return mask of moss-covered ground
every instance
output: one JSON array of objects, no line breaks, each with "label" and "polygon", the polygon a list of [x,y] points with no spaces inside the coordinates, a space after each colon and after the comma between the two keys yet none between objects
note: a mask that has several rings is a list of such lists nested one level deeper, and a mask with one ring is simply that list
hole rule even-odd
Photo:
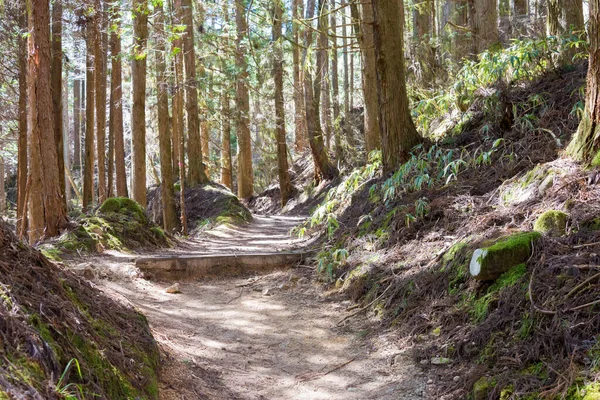
[{"label": "moss-covered ground", "polygon": [[158,399],[159,352],[145,318],[130,307],[118,303],[68,271],[51,263],[39,252],[18,241],[4,226],[0,226],[0,398],[52,399],[56,398]]}]

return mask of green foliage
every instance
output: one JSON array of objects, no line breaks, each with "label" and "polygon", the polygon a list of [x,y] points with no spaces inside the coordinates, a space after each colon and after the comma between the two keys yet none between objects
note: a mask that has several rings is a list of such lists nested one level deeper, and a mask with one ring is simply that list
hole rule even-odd
[{"label": "green foliage", "polygon": [[323,229],[329,239],[332,239],[334,234],[339,229],[339,224],[337,217],[350,203],[353,194],[361,188],[368,182],[381,173],[382,160],[380,151],[374,151],[369,156],[369,160],[368,164],[360,168],[354,170],[336,187],[330,190],[327,194],[324,201],[312,212],[310,219],[303,227],[299,227],[294,231],[298,235],[304,235],[308,229]]},{"label": "green foliage", "polygon": [[331,282],[335,277],[335,272],[341,267],[345,265],[349,255],[349,252],[344,248],[336,248],[329,250],[325,250],[321,252],[317,255],[317,272],[323,276],[327,281]]},{"label": "green foliage", "polygon": [[[494,110],[499,100],[499,91],[487,89],[499,83],[504,85],[523,80],[530,80],[539,76],[554,66],[554,61],[561,47],[575,48],[579,50],[575,55],[575,59],[587,57],[586,44],[582,37],[575,34],[571,34],[563,37],[550,36],[536,39],[513,39],[508,48],[488,50],[480,54],[476,60],[465,60],[462,66],[455,75],[450,77],[448,86],[426,90],[414,88],[411,96],[414,102],[412,114],[415,122],[420,131],[433,136],[437,140],[440,136],[431,132],[434,122],[447,117],[455,112],[464,113],[479,99],[484,99],[484,110]],[[525,113],[525,117],[519,119],[515,122],[526,127],[531,127],[532,114]],[[533,103],[541,101],[541,97],[530,99]],[[461,133],[459,128],[455,133]],[[442,135],[447,132],[437,132]],[[461,116],[458,121],[463,121]]]},{"label": "green foliage", "polygon": [[66,377],[72,365],[74,364],[79,379],[83,379],[83,378],[79,362],[77,359],[73,358],[68,363],[60,377],[57,383],[55,388],[55,392],[62,398],[68,400],[79,400],[84,398],[83,388],[80,384],[70,383],[65,385]]}]

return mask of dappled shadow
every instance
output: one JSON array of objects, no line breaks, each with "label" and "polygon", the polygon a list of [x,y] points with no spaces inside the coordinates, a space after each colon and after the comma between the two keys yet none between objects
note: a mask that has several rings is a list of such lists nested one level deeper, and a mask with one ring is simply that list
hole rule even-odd
[{"label": "dappled shadow", "polygon": [[[319,298],[310,284],[285,291],[275,290],[275,295],[267,296],[251,287],[238,288],[232,281],[181,284],[182,295],[170,295],[164,292],[163,286],[144,281],[136,281],[132,287],[112,286],[134,302],[149,319],[159,342],[164,342],[181,354],[197,358],[221,371],[225,385],[242,398],[287,399],[419,399],[423,388],[414,378],[415,370],[405,379],[390,370],[385,351],[392,357],[400,349],[376,349],[372,343],[360,339],[359,332],[347,327],[337,329],[336,324],[344,309],[341,304]],[[274,283],[266,283],[267,288]]]}]

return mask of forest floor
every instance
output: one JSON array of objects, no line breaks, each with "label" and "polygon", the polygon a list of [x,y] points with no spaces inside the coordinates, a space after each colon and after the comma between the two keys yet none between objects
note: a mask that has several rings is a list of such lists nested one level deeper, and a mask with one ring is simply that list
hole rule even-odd
[{"label": "forest floor", "polygon": [[[414,364],[409,353],[384,326],[361,315],[341,326],[336,325],[353,303],[325,291],[320,283],[312,281],[314,274],[311,268],[301,266],[260,276],[252,275],[178,282],[181,293],[169,294],[165,290],[175,282],[156,282],[142,279],[134,264],[136,256],[112,252],[99,256],[71,261],[72,266],[92,274],[107,293],[126,298],[148,317],[153,333],[163,352],[161,399],[367,399],[425,399],[426,376],[419,366]],[[278,216],[267,217],[255,216],[253,223],[238,228],[224,227],[205,233],[202,237],[184,242],[179,247],[166,251],[175,254],[202,254],[272,252],[298,249],[310,245],[310,240],[293,239],[288,232],[303,219]]]}]

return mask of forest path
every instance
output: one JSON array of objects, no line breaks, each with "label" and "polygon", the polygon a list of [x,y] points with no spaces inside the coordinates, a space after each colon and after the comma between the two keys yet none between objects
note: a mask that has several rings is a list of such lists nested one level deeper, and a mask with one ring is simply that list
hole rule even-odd
[{"label": "forest path", "polygon": [[[395,340],[392,332],[382,331],[382,327],[362,316],[352,319],[340,328],[336,324],[345,314],[350,302],[324,292],[321,284],[311,281],[313,271],[307,268],[295,268],[266,274],[183,281],[179,283],[180,294],[170,294],[165,291],[173,281],[154,282],[140,278],[131,255],[108,254],[87,260],[88,269],[91,264],[99,271],[105,268],[112,271],[97,281],[106,292],[115,296],[122,296],[135,305],[147,318],[164,355],[160,395],[161,400],[186,399],[300,399],[304,400],[381,399],[407,400],[424,398],[425,382],[424,374]],[[203,247],[192,250],[198,255],[206,251],[254,251],[299,249],[303,243],[290,237],[288,224],[299,222],[272,217],[259,217],[254,223],[238,229],[235,233],[223,229],[205,236],[198,241]],[[174,254],[189,254],[192,240],[182,248],[168,250]]]}]

